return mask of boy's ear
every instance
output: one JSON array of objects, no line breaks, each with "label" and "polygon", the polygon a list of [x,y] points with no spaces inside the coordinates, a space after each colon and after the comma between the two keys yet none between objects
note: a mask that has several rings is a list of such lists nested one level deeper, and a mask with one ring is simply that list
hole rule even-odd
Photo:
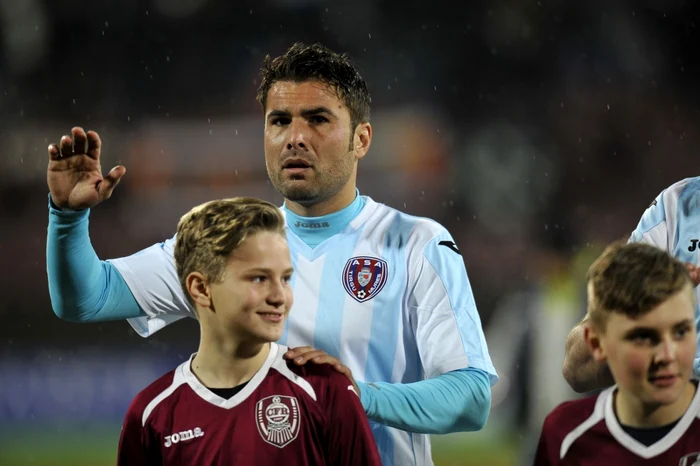
[{"label": "boy's ear", "polygon": [[191,272],[186,278],[186,287],[188,292],[195,304],[205,308],[211,307],[212,303],[211,294],[211,290],[207,281],[201,273],[197,272]]},{"label": "boy's ear", "polygon": [[585,341],[594,359],[598,362],[605,362],[607,358],[605,348],[602,342],[602,333],[598,327],[589,320],[583,324]]}]

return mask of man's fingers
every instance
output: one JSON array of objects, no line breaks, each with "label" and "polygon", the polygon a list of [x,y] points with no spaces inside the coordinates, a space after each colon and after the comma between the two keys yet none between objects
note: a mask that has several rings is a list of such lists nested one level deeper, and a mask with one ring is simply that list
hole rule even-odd
[{"label": "man's fingers", "polygon": [[320,350],[315,350],[313,351],[306,352],[294,358],[294,362],[298,365],[302,365],[314,358],[319,357],[326,355],[326,353]]},{"label": "man's fingers", "polygon": [[292,348],[294,349],[289,349],[285,354],[285,358],[290,359],[294,359],[294,358],[310,351],[316,351],[314,347],[308,346],[301,346],[303,347]]},{"label": "man's fingers", "polygon": [[72,140],[70,136],[65,135],[61,137],[59,148],[61,157],[68,157],[72,155],[73,151]]},{"label": "man's fingers", "polygon": [[113,168],[104,178],[99,187],[100,197],[104,200],[109,199],[113,191],[118,184],[120,180],[126,172],[126,168],[120,165]]},{"label": "man's fingers", "polygon": [[101,140],[98,134],[94,131],[88,131],[86,135],[87,143],[87,155],[92,158],[97,160],[100,156],[101,150]]},{"label": "man's fingers", "polygon": [[60,160],[61,156],[59,147],[55,144],[51,144],[48,146],[48,150],[49,160],[51,161]]},{"label": "man's fingers", "polygon": [[73,150],[74,154],[79,155],[86,154],[87,150],[87,137],[83,128],[79,127],[74,127],[71,131],[73,143]]},{"label": "man's fingers", "polygon": [[338,359],[332,356],[325,354],[321,355],[310,358],[313,363],[318,364],[327,364],[334,365],[339,364],[339,363]]}]

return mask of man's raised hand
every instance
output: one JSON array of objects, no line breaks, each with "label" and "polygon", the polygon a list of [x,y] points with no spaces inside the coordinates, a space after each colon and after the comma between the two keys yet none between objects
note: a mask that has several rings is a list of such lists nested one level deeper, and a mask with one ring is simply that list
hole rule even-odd
[{"label": "man's raised hand", "polygon": [[125,167],[120,165],[114,167],[107,175],[103,177],[100,162],[101,141],[98,134],[93,131],[85,132],[81,127],[74,127],[71,131],[71,135],[64,135],[61,139],[59,144],[50,144],[48,148],[49,160],[47,171],[47,181],[53,202],[57,207],[75,210],[90,208],[109,198],[122,177],[126,171]]}]

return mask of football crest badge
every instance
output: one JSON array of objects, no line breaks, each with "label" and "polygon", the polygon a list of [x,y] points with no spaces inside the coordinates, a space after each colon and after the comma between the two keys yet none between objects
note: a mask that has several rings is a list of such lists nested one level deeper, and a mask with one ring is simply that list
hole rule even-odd
[{"label": "football crest badge", "polygon": [[364,256],[352,257],[347,263],[343,271],[343,283],[344,287],[349,294],[359,302],[367,301],[377,295],[383,288],[386,283],[388,270],[386,261],[374,257]]},{"label": "football crest badge", "polygon": [[277,447],[282,448],[294,440],[298,435],[300,428],[299,406],[296,398],[287,396],[274,395],[263,399],[257,402],[256,407],[256,423],[263,440]]}]

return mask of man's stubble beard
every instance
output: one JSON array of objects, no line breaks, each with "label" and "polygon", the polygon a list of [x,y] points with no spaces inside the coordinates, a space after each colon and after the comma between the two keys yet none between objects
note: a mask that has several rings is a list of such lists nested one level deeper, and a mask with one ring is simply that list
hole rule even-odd
[{"label": "man's stubble beard", "polygon": [[307,206],[314,205],[327,200],[331,198],[343,189],[352,175],[352,172],[349,166],[341,175],[336,176],[320,177],[317,172],[314,181],[305,180],[304,184],[295,186],[294,180],[288,180],[284,179],[282,173],[278,172],[274,176],[269,176],[271,182],[276,190],[287,200]]}]

